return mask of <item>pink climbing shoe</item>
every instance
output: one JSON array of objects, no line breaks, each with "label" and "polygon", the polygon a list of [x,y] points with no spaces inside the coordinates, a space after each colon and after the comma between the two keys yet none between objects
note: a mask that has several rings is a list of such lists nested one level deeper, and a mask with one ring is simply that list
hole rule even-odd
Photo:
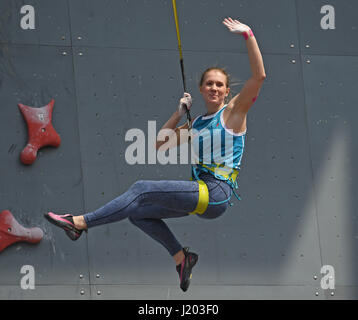
[{"label": "pink climbing shoe", "polygon": [[[69,214],[61,215],[57,215],[52,212],[47,212],[49,213],[44,214],[44,217],[51,223],[63,229],[69,238],[74,241],[78,239],[81,235],[83,231],[75,227],[75,225],[73,219],[73,215]],[[84,230],[87,232],[87,229]]]}]

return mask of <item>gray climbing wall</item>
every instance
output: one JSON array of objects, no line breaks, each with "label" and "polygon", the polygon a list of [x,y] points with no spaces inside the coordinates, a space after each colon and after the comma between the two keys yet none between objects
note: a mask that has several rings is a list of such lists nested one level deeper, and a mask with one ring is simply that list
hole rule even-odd
[{"label": "gray climbing wall", "polygon": [[[196,85],[203,69],[213,65],[226,67],[233,79],[232,91],[237,94],[250,73],[246,47],[242,38],[229,33],[220,22],[227,16],[239,18],[253,29],[263,55],[267,77],[258,99],[249,114],[246,147],[239,179],[241,202],[237,201],[219,220],[203,221],[194,216],[170,220],[168,224],[181,242],[200,254],[189,292],[180,291],[173,262],[163,248],[127,221],[93,228],[76,242],[70,241],[63,232],[43,219],[43,213],[50,211],[77,214],[94,210],[125,191],[138,179],[190,179],[190,164],[147,164],[129,165],[124,154],[130,143],[124,139],[130,129],[139,128],[147,135],[148,121],[156,121],[157,131],[172,114],[182,93],[179,57],[171,1],[67,0],[2,0],[0,6],[0,210],[9,209],[18,221],[26,227],[39,226],[45,231],[44,239],[37,245],[17,243],[0,252],[0,299],[313,299],[358,299],[358,280],[355,272],[358,268],[357,181],[357,144],[353,142],[358,130],[353,125],[357,116],[358,62],[357,21],[358,3],[354,0],[220,0],[178,0],[177,4],[188,87],[194,98],[193,116],[206,112]],[[53,123],[62,140],[60,148],[42,148],[34,165],[24,166],[18,157],[27,140],[27,127],[17,106],[18,102],[37,107],[45,105],[55,98]],[[21,9],[26,3],[35,9],[35,30],[23,30],[20,25]],[[32,265],[35,270],[35,289],[21,289],[22,265]],[[334,267],[334,290],[321,287],[321,268],[326,265]],[[334,10],[334,29],[323,29],[326,22],[320,8],[329,4]]]}]

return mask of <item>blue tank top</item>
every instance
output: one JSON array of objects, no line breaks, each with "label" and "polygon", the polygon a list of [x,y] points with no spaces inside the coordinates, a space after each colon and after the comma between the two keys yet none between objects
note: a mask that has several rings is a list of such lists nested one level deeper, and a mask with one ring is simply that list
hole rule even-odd
[{"label": "blue tank top", "polygon": [[192,179],[199,180],[198,176],[203,172],[207,172],[212,174],[217,178],[229,182],[229,184],[234,186],[237,174],[240,169],[241,161],[244,149],[246,131],[242,133],[234,133],[232,129],[226,128],[223,118],[223,112],[227,106],[226,105],[214,114],[206,116],[202,115],[198,117],[193,121],[192,128],[192,157],[194,164],[192,167]]}]

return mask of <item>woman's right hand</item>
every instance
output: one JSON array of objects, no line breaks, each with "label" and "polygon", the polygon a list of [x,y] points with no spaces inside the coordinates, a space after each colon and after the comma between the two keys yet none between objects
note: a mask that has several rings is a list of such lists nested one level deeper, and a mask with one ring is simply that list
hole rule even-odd
[{"label": "woman's right hand", "polygon": [[184,93],[183,97],[180,100],[178,108],[179,115],[181,116],[185,115],[186,111],[186,110],[190,110],[192,103],[192,99],[190,94],[188,93]]}]

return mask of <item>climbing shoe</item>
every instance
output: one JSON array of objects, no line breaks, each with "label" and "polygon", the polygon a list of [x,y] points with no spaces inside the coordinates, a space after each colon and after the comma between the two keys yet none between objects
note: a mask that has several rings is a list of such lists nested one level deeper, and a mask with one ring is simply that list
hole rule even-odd
[{"label": "climbing shoe", "polygon": [[190,280],[192,277],[192,268],[194,267],[198,260],[198,256],[196,253],[190,252],[188,247],[184,247],[183,250],[185,257],[182,262],[182,263],[176,266],[176,269],[179,275],[180,283],[180,288],[185,292],[187,291],[190,284]]},{"label": "climbing shoe", "polygon": [[[44,214],[44,217],[51,223],[63,229],[68,237],[72,240],[74,241],[78,239],[81,235],[83,231],[83,230],[78,229],[76,228],[73,220],[73,216],[69,214],[61,215],[57,215],[51,212],[47,212],[49,213]],[[87,232],[86,228],[85,231]]]}]

